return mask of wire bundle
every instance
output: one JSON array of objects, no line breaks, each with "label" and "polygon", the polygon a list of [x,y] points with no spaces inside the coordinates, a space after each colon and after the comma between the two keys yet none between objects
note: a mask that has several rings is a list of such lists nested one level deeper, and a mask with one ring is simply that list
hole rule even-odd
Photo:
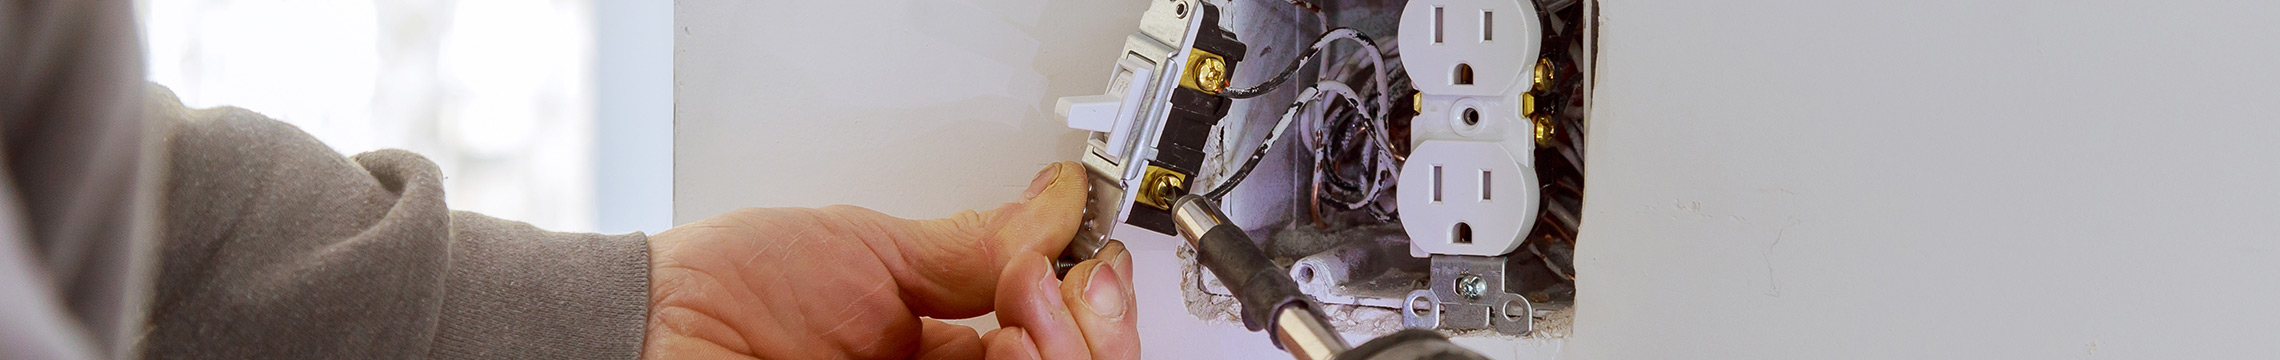
[{"label": "wire bundle", "polygon": [[[1355,29],[1341,27],[1328,30],[1305,51],[1280,71],[1259,84],[1228,89],[1224,94],[1237,99],[1253,98],[1271,93],[1285,83],[1305,64],[1311,61],[1330,45],[1341,40],[1355,41],[1361,47],[1343,68],[1355,61],[1367,62],[1366,74],[1353,75],[1367,79],[1324,79],[1313,86],[1303,89],[1283,113],[1258,147],[1243,161],[1242,166],[1204,194],[1207,198],[1221,199],[1251,174],[1293,123],[1305,120],[1310,130],[1305,140],[1315,159],[1312,189],[1318,202],[1326,192],[1349,210],[1363,208],[1392,187],[1399,156],[1395,154],[1387,118],[1392,107],[1388,61],[1375,42]],[[1348,159],[1353,156],[1366,157],[1356,177],[1338,175],[1335,162],[1328,170],[1323,165],[1334,159]],[[1358,93],[1344,81],[1365,80],[1371,83],[1369,95]],[[1390,220],[1391,213],[1382,210],[1380,218]],[[1367,141],[1357,141],[1356,135],[1368,135]]]}]

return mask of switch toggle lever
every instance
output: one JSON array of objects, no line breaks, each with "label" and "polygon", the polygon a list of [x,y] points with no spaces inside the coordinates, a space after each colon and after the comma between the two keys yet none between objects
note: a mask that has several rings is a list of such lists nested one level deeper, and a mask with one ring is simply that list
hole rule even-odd
[{"label": "switch toggle lever", "polygon": [[1150,82],[1154,81],[1151,71],[1146,69],[1136,69],[1127,82],[1126,88],[1119,93],[1099,95],[1063,97],[1056,102],[1056,114],[1064,118],[1070,128],[1105,133],[1115,137],[1122,135],[1136,116]]}]

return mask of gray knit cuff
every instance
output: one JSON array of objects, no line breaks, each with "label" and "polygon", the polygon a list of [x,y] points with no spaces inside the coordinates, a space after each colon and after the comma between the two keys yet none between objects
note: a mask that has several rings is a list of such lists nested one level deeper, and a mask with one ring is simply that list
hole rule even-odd
[{"label": "gray knit cuff", "polygon": [[640,354],[649,303],[649,264],[647,238],[642,234],[609,235],[547,232],[525,223],[502,220],[468,212],[453,212],[452,261],[431,357],[441,359],[504,359],[508,358],[563,359],[637,358]]}]

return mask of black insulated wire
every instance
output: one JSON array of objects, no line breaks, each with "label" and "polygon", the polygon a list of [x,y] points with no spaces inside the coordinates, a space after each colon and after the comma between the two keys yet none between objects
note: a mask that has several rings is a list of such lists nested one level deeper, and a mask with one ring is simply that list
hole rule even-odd
[{"label": "black insulated wire", "polygon": [[1244,165],[1226,179],[1202,196],[1214,201],[1219,201],[1253,171],[1278,140],[1283,132],[1289,127],[1299,109],[1314,101],[1319,92],[1314,88],[1309,88],[1300,94],[1299,98],[1288,106],[1285,112],[1261,144],[1245,161]]},{"label": "black insulated wire", "polygon": [[[1245,99],[1257,97],[1271,92],[1286,82],[1302,65],[1318,55],[1320,51],[1336,40],[1347,39],[1357,41],[1372,54],[1382,57],[1375,42],[1354,28],[1339,27],[1327,31],[1300,56],[1292,61],[1282,70],[1262,83],[1247,87],[1231,87],[1221,93],[1234,99]],[[1383,68],[1381,63],[1378,68]]]}]

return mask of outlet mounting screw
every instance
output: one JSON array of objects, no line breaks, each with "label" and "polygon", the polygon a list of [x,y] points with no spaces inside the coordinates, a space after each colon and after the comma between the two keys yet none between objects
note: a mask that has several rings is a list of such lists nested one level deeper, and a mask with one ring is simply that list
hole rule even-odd
[{"label": "outlet mounting screw", "polygon": [[1487,285],[1486,280],[1476,275],[1470,274],[1464,274],[1457,279],[1455,288],[1459,294],[1469,299],[1478,299],[1487,293]]}]

